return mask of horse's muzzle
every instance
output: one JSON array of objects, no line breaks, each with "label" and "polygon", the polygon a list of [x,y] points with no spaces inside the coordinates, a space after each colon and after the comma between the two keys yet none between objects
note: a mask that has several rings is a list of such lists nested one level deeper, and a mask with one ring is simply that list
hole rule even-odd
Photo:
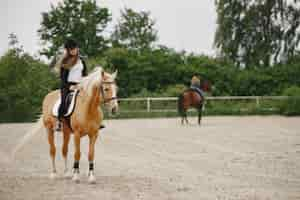
[{"label": "horse's muzzle", "polygon": [[111,111],[113,115],[117,114],[118,110],[118,108],[117,107],[113,107]]}]

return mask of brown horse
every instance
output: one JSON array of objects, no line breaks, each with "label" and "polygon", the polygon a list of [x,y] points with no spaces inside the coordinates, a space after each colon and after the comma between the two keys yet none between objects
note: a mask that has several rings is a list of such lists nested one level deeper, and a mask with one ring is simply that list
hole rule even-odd
[{"label": "brown horse", "polygon": [[[69,121],[63,120],[62,130],[63,134],[63,140],[62,153],[65,163],[65,175],[67,176],[68,169],[67,160],[68,146],[71,134],[72,132],[74,136],[75,152],[74,156],[73,175],[73,179],[75,182],[79,182],[79,163],[81,154],[80,149],[80,138],[87,135],[89,138],[89,150],[88,154],[89,166],[88,181],[91,183],[95,183],[94,168],[94,159],[95,143],[99,133],[99,127],[103,119],[103,115],[99,105],[104,104],[112,112],[116,112],[118,108],[118,103],[116,98],[117,88],[115,81],[117,73],[110,74],[103,71],[101,67],[97,67],[95,70],[82,80],[78,85],[79,92],[76,101],[74,110],[69,119]],[[53,116],[52,111],[54,105],[60,95],[59,89],[51,92],[44,98],[43,105],[43,113],[38,125],[27,134],[34,135],[39,130],[39,126],[44,126],[46,128],[48,136],[48,140],[50,147],[50,155],[52,162],[52,171],[50,177],[55,179],[56,175],[56,167],[55,162],[56,150],[54,138],[55,130],[55,126],[57,122],[57,118]],[[19,145],[15,151],[18,151],[22,145]]]},{"label": "brown horse", "polygon": [[[199,89],[193,88],[189,88],[179,95],[178,100],[178,110],[179,114],[181,117],[181,124],[184,124],[184,122],[189,123],[187,117],[187,111],[190,107],[195,108],[198,110],[198,123],[200,126],[201,122],[202,114],[202,110],[205,99],[203,93],[202,95],[200,90],[199,92]],[[209,91],[210,91],[210,85],[208,81],[202,81],[200,87],[201,90],[206,92]]]}]

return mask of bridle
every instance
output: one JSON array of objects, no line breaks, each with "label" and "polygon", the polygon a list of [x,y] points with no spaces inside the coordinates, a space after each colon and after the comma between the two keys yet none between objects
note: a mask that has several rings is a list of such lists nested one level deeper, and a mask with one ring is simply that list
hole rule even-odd
[{"label": "bridle", "polygon": [[111,84],[109,85],[114,84],[116,84],[115,81],[102,81],[100,86],[100,90],[103,98],[104,99],[103,103],[105,104],[113,100],[117,99],[116,95],[115,97],[108,98],[105,98],[105,95],[103,85],[106,84]]}]

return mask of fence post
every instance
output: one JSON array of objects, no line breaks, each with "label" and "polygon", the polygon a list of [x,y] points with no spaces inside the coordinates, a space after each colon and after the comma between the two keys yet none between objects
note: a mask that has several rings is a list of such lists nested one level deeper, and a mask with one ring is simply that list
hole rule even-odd
[{"label": "fence post", "polygon": [[150,112],[150,100],[151,100],[148,96],[147,101],[147,112]]},{"label": "fence post", "polygon": [[257,96],[256,99],[256,107],[259,108],[260,106],[259,96]]}]

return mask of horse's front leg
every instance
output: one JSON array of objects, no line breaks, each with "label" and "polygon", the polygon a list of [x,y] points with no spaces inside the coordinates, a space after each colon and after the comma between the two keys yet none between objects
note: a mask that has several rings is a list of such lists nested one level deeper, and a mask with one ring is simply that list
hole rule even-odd
[{"label": "horse's front leg", "polygon": [[65,164],[64,175],[66,178],[69,177],[68,170],[68,161],[67,163],[68,148],[70,137],[71,132],[69,128],[68,129],[67,125],[63,124],[63,142],[62,153],[64,160]]},{"label": "horse's front leg", "polygon": [[79,172],[79,163],[81,154],[80,149],[80,133],[78,132],[74,132],[74,142],[75,152],[74,157],[73,174],[73,181],[78,182],[80,181]]},{"label": "horse's front leg", "polygon": [[98,132],[97,132],[93,134],[90,134],[89,137],[89,151],[88,155],[89,165],[89,171],[88,175],[89,177],[88,179],[89,183],[96,183],[96,179],[94,173],[94,159],[95,149],[95,145],[98,134]]},{"label": "horse's front leg", "polygon": [[50,178],[53,179],[57,177],[56,171],[55,158],[56,154],[56,150],[54,138],[54,133],[53,129],[47,129],[48,136],[48,140],[50,147],[49,151],[52,163],[52,171],[50,175]]}]

